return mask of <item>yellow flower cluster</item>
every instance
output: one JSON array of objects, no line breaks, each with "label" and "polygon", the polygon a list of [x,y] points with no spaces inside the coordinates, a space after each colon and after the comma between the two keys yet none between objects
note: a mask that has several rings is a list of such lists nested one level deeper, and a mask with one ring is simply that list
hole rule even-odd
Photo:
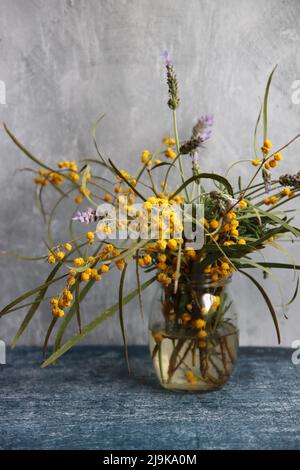
[{"label": "yellow flower cluster", "polygon": [[90,196],[91,192],[91,190],[90,189],[86,187],[80,186],[79,189],[79,194],[74,198],[74,202],[77,204],[81,204],[82,200],[83,200],[83,196],[88,197]]},{"label": "yellow flower cluster", "polygon": [[277,163],[283,159],[283,157],[281,153],[275,153],[273,158],[266,162],[264,166],[265,168],[265,169],[269,170],[276,167],[279,164]]},{"label": "yellow flower cluster", "polygon": [[264,154],[268,154],[271,148],[272,148],[272,144],[271,140],[267,139],[264,142],[263,147],[262,145],[261,149],[263,153]]},{"label": "yellow flower cluster", "polygon": [[[210,229],[218,232],[212,235],[217,242],[222,236],[222,242],[225,246],[229,246],[237,244],[242,245],[246,245],[246,240],[239,238],[239,232],[238,228],[239,226],[239,222],[237,219],[237,214],[232,210],[226,214],[224,221],[226,222],[222,225],[217,219],[213,219],[209,221],[204,218],[200,219],[200,223],[208,230]],[[244,199],[239,202],[239,208],[244,210],[247,206],[247,203]]]},{"label": "yellow flower cluster", "polygon": [[[267,138],[264,142],[263,146],[261,148],[262,152],[264,156],[268,154],[272,146],[272,142],[268,139]],[[258,166],[262,164],[262,161],[258,159],[253,159],[252,161],[252,165],[254,166]]]},{"label": "yellow flower cluster", "polygon": [[64,312],[63,308],[69,308],[73,299],[73,296],[71,292],[68,288],[65,288],[56,298],[52,298],[50,301],[50,305],[53,307],[52,311],[52,315],[56,317],[60,317],[64,316]]},{"label": "yellow flower cluster", "polygon": [[[224,246],[230,246],[236,244],[240,245],[244,245],[247,243],[246,242],[243,238],[239,238],[239,232],[238,228],[239,226],[239,222],[237,219],[237,214],[232,210],[227,213],[227,214],[225,218],[225,223],[222,227],[222,231],[228,239],[224,242]],[[242,204],[241,208],[245,208],[247,203],[245,202],[247,201],[240,201],[240,205],[242,202]]]},{"label": "yellow flower cluster", "polygon": [[[283,158],[282,154],[278,152],[274,154],[274,156],[264,163],[264,167],[266,170],[270,170],[273,168],[277,167],[279,161],[283,160]],[[269,153],[271,148],[272,148],[272,142],[268,139],[266,139],[261,149],[264,156],[264,158]],[[265,160],[262,161],[258,159],[255,159],[251,161],[254,166],[257,166],[261,165],[264,161]]]},{"label": "yellow flower cluster", "polygon": [[144,256],[139,258],[138,262],[139,266],[144,267],[149,266],[152,262],[152,257],[148,254]]},{"label": "yellow flower cluster", "polygon": [[285,187],[279,194],[264,198],[264,204],[269,205],[275,205],[281,198],[288,197],[290,198],[294,196],[294,192],[288,187]]},{"label": "yellow flower cluster", "polygon": [[[58,167],[64,169],[69,169],[68,176],[72,181],[76,183],[80,180],[80,176],[78,172],[78,167],[75,161],[61,161],[58,163]],[[89,177],[86,179],[89,180]]]},{"label": "yellow flower cluster", "polygon": [[[162,139],[162,142],[166,148],[167,149],[163,152],[166,157],[172,159],[176,158],[176,153],[173,149],[176,143],[174,138],[170,137],[166,137]],[[146,149],[142,151],[141,156],[141,162],[145,165],[147,165],[147,169],[151,170],[153,162],[153,158],[154,158],[156,154],[152,153],[148,150]],[[156,158],[154,160],[155,165],[161,164],[161,160],[160,160]]]},{"label": "yellow flower cluster", "polygon": [[162,139],[162,143],[167,147],[164,153],[167,158],[173,159],[176,157],[176,153],[173,149],[172,147],[174,147],[176,142],[174,141],[176,140],[170,137],[167,137]]},{"label": "yellow flower cluster", "polygon": [[[132,188],[127,186],[123,188],[123,184],[125,184],[123,180],[119,175],[115,178],[117,179],[119,183],[115,186],[114,191],[117,194],[121,194],[126,195],[135,194],[135,192]],[[130,182],[130,184],[134,187],[137,183],[136,179],[124,170],[120,170],[120,172],[125,179]],[[111,198],[109,194],[106,194],[104,198],[107,202],[111,202]],[[134,202],[134,198],[130,199],[132,200],[128,199],[129,204],[135,203]]]},{"label": "yellow flower cluster", "polygon": [[192,385],[198,384],[197,383],[198,381],[196,376],[195,375],[192,370],[187,370],[185,373],[186,378],[188,382]]},{"label": "yellow flower cluster", "polygon": [[64,180],[64,176],[58,173],[54,172],[48,172],[43,169],[40,169],[36,172],[41,176],[34,178],[34,182],[43,186],[44,186],[48,185],[48,181],[49,182],[55,186],[59,186]]},{"label": "yellow flower cluster", "polygon": [[170,137],[166,137],[162,139],[162,143],[167,147],[174,147],[176,142],[175,143],[175,139],[169,136]]},{"label": "yellow flower cluster", "polygon": [[204,273],[210,275],[211,279],[215,282],[224,279],[228,278],[235,270],[233,266],[229,264],[227,259],[226,258],[222,258],[214,263],[209,265],[204,269]]}]

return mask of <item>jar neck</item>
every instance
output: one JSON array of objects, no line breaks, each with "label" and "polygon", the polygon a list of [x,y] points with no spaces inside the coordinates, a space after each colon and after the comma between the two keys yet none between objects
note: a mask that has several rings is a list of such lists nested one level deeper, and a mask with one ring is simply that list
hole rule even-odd
[{"label": "jar neck", "polygon": [[215,288],[223,288],[228,285],[231,281],[232,277],[231,275],[225,278],[214,279],[213,281],[212,277],[208,274],[203,273],[195,274],[195,273],[190,277],[189,281],[185,282],[179,283],[179,286],[181,286],[181,283],[183,288],[188,285],[195,289],[200,288]]}]

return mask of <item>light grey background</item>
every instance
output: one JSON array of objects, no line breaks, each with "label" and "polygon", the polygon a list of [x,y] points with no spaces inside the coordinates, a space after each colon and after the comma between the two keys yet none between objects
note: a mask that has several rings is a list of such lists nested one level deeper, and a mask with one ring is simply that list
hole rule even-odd
[{"label": "light grey background", "polygon": [[[181,106],[179,112],[179,130],[182,138],[188,137],[195,118],[206,112],[213,112],[216,118],[212,138],[202,156],[202,167],[221,173],[234,160],[251,156],[253,129],[267,77],[275,64],[279,64],[271,92],[270,118],[271,136],[275,146],[282,145],[299,131],[300,106],[291,103],[292,83],[300,77],[300,1],[294,0],[117,0],[0,0],[0,77],[7,85],[7,106],[0,105],[0,117],[36,155],[53,165],[61,158],[71,160],[94,155],[91,134],[92,123],[105,111],[106,117],[99,133],[102,147],[120,166],[134,173],[142,148],[156,149],[162,136],[171,131],[170,114],[166,104],[166,91],[164,71],[160,54],[166,48],[172,50],[180,84]],[[29,255],[43,254],[42,238],[45,232],[41,219],[34,205],[33,186],[31,174],[13,173],[24,166],[34,167],[0,130],[0,188],[0,247]],[[240,315],[241,343],[249,345],[276,345],[276,337],[268,311],[259,294],[247,281],[236,276],[233,286]],[[1,256],[0,302],[2,306],[16,296],[40,282],[49,269],[46,265],[24,262]],[[117,278],[107,276],[104,282],[97,285],[83,311],[85,322],[117,298]],[[284,320],[282,312],[278,307],[284,345],[290,345],[293,340],[300,338],[300,297],[288,311],[289,320]],[[140,321],[136,303],[126,307],[129,343],[144,343],[147,337],[147,324]],[[45,330],[51,318],[49,307],[45,304],[39,311],[30,329],[21,340],[28,344],[41,344]],[[88,341],[95,343],[117,343],[121,341],[118,319],[114,317],[89,337]],[[9,341],[25,313],[16,312],[0,320],[0,338]],[[300,142],[284,152],[285,160],[276,173],[299,170]],[[57,241],[66,237],[65,221],[72,215],[71,203],[67,210],[61,212],[55,224]],[[286,301],[292,294],[291,274],[279,272]],[[270,279],[262,282],[269,291],[276,305],[281,306],[277,286]],[[245,180],[254,170],[247,164],[240,168]],[[152,291],[145,295],[145,310],[151,311]],[[284,256],[272,249],[265,252],[265,256],[280,259]],[[299,264],[299,244],[292,246],[293,255]],[[133,280],[129,278],[125,286],[130,289]]]}]

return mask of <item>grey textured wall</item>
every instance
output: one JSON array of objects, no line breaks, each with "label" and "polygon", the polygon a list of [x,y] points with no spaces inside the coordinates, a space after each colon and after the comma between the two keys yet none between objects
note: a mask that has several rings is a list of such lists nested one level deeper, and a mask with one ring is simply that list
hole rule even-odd
[{"label": "grey textured wall", "polygon": [[[207,169],[221,172],[237,158],[251,155],[252,137],[259,104],[258,95],[262,96],[267,77],[274,65],[279,64],[271,94],[270,118],[271,136],[276,146],[284,143],[299,131],[300,106],[291,103],[292,82],[300,77],[300,0],[0,0],[0,79],[7,84],[7,106],[0,105],[0,117],[37,156],[54,165],[60,158],[75,159],[94,154],[91,139],[91,125],[102,112],[107,113],[100,135],[103,149],[122,167],[134,172],[139,153],[144,148],[155,148],[163,134],[171,131],[170,117],[167,107],[161,51],[166,48],[172,50],[180,82],[181,104],[179,115],[179,127],[182,138],[188,136],[193,120],[202,113],[213,112],[216,117],[216,124],[202,164]],[[34,204],[31,176],[24,173],[14,173],[16,169],[31,165],[1,130],[0,135],[0,188],[0,248],[33,255],[43,253],[44,228]],[[252,286],[237,276],[233,284],[240,316],[242,344],[275,345],[276,341],[272,323],[264,303]],[[4,305],[15,296],[37,284],[47,271],[47,265],[31,264],[1,256],[0,303]],[[264,282],[277,306],[285,346],[300,337],[299,299],[288,311],[289,321],[283,319],[277,288],[269,279]],[[84,310],[85,322],[116,298],[115,280],[107,279],[95,288]],[[146,341],[146,324],[139,319],[136,303],[126,308],[129,342],[138,343]],[[22,342],[40,344],[50,317],[49,307],[44,304]],[[117,317],[105,324],[89,337],[89,342],[116,343],[121,341]],[[24,314],[17,312],[0,321],[0,337],[9,342]],[[281,171],[298,171],[300,142],[286,151]],[[57,241],[66,236],[65,223],[66,212],[61,212],[55,224]],[[291,274],[277,272],[282,279],[285,300],[291,295]],[[150,311],[152,291],[145,296],[146,310]],[[279,259],[283,257],[270,249],[265,255]],[[291,249],[299,264],[299,244]],[[252,170],[247,165],[242,168],[244,178]]]}]

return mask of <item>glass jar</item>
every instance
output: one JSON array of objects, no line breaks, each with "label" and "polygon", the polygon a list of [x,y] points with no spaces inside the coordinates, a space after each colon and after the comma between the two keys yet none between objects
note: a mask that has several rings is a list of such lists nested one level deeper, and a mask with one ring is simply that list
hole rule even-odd
[{"label": "glass jar", "polygon": [[231,375],[236,362],[239,342],[239,332],[237,326],[237,316],[235,312],[234,305],[228,291],[228,280],[214,282],[206,276],[202,276],[188,283],[179,283],[176,294],[174,290],[174,285],[158,289],[149,322],[149,336],[150,350],[156,374],[162,386],[167,389],[203,392],[215,390],[222,388],[228,380]]}]

